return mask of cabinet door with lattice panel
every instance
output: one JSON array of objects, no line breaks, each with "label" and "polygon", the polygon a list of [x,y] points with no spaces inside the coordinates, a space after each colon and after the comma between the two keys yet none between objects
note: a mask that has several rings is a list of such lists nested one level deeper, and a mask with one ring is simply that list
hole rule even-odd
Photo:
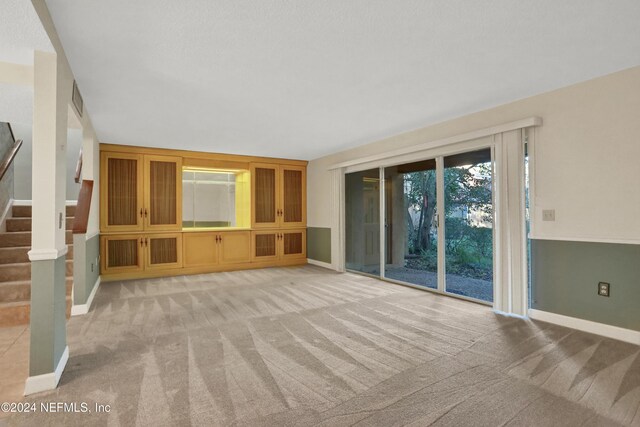
[{"label": "cabinet door with lattice panel", "polygon": [[300,229],[290,230],[289,229],[280,231],[280,237],[279,239],[281,247],[280,253],[282,259],[306,258],[306,229]]},{"label": "cabinet door with lattice panel", "polygon": [[281,210],[279,206],[280,202],[280,179],[279,166],[275,164],[257,163],[251,163],[251,179],[252,183],[251,187],[252,201],[251,212],[252,210],[252,228],[273,228],[279,226]]},{"label": "cabinet door with lattice panel", "polygon": [[152,234],[143,236],[146,256],[145,268],[149,270],[154,269],[181,268],[183,263],[182,260],[182,233],[172,233],[170,234]]},{"label": "cabinet door with lattice panel", "polygon": [[281,187],[280,220],[280,225],[287,228],[302,227],[306,227],[306,168],[301,166],[282,165],[279,170]]},{"label": "cabinet door with lattice panel", "polygon": [[273,230],[269,231],[251,231],[251,262],[272,261],[279,259],[280,252],[279,251],[279,231]]},{"label": "cabinet door with lattice panel", "polygon": [[144,160],[145,181],[144,226],[145,230],[161,231],[182,230],[182,159],[178,157],[167,156],[145,155]]},{"label": "cabinet door with lattice panel", "polygon": [[144,241],[141,235],[111,235],[101,236],[101,263],[102,261],[101,272],[104,274],[133,273],[142,271],[144,267],[143,261],[144,245]]},{"label": "cabinet door with lattice panel", "polygon": [[101,156],[101,208],[100,212],[102,232],[121,232],[142,231],[144,219],[143,194],[143,156],[135,154],[103,152]]}]

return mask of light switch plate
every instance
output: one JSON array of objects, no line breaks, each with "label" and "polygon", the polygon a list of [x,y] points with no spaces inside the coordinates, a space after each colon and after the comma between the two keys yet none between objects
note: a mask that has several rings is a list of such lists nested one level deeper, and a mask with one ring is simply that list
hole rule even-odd
[{"label": "light switch plate", "polygon": [[555,221],[555,210],[551,209],[547,210],[544,210],[542,211],[543,221]]}]

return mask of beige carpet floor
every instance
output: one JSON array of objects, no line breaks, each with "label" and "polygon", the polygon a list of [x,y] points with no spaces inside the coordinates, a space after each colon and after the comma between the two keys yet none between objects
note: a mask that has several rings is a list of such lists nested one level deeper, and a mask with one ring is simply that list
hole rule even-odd
[{"label": "beige carpet floor", "polygon": [[305,266],[102,284],[89,315],[71,318],[68,324],[70,359],[57,390],[26,398],[25,402],[86,402],[91,409],[95,403],[112,406],[109,413],[25,414],[8,418],[11,425],[130,425],[153,426],[225,425],[422,426],[587,426],[640,425],[640,347],[544,323],[499,316],[484,306],[351,274],[339,274],[313,266]]}]

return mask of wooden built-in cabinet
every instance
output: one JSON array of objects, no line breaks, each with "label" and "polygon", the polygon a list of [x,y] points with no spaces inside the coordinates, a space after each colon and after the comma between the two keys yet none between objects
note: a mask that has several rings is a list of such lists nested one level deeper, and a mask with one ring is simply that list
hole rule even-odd
[{"label": "wooden built-in cabinet", "polygon": [[306,227],[306,170],[305,166],[271,164],[265,163],[252,163],[251,167],[252,185],[252,225],[253,229],[285,227],[289,228]]},{"label": "wooden built-in cabinet", "polygon": [[125,234],[101,235],[102,270],[103,274],[124,274],[138,273],[144,271],[171,269],[182,267],[182,233],[165,233],[161,234]]},{"label": "wooden built-in cabinet", "polygon": [[139,154],[103,152],[101,158],[101,232],[161,231],[179,231],[182,227],[182,195],[182,158],[173,156],[143,155]]},{"label": "wooden built-in cabinet", "polygon": [[261,230],[252,232],[251,251],[251,261],[258,262],[299,259],[306,259],[306,229],[283,229],[279,230]]},{"label": "wooden built-in cabinet", "polygon": [[[306,162],[220,154],[203,153],[101,144],[101,163],[100,221],[101,229],[101,272],[104,280],[125,279],[298,264],[306,263]],[[219,204],[209,202],[224,194],[227,199]],[[221,211],[227,212],[225,218],[217,218]],[[221,190],[224,185],[232,186],[233,190]]]},{"label": "wooden built-in cabinet", "polygon": [[193,232],[183,233],[184,237],[183,255],[184,263],[184,267],[200,267],[247,263],[251,261],[251,231],[224,231],[222,232]]}]

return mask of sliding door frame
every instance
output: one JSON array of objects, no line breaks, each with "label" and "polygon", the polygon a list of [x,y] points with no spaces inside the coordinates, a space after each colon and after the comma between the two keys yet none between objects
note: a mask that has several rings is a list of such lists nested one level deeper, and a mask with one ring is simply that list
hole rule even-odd
[{"label": "sliding door frame", "polygon": [[[517,230],[524,230],[523,206],[513,215],[508,208],[524,203],[524,185],[514,191],[519,181],[520,166],[516,167],[517,171],[509,170],[510,165],[514,170],[514,154],[523,150],[526,130],[542,124],[542,120],[536,116],[518,121],[416,146],[413,150],[405,148],[382,154],[334,165],[328,169],[334,173],[334,181],[339,180],[338,186],[344,190],[345,174],[379,167],[380,181],[380,279],[479,303],[491,305],[484,301],[445,292],[445,255],[443,250],[438,250],[438,289],[433,289],[385,278],[386,250],[384,168],[422,160],[435,159],[437,164],[438,246],[442,249],[444,240],[444,157],[485,148],[491,148],[492,168],[492,200],[494,276],[493,285],[494,299],[493,308],[498,313],[525,317],[528,305],[527,294],[527,280],[522,280],[520,272],[527,271],[526,252],[524,258],[517,253],[512,257],[509,252],[511,243],[526,244],[526,233]],[[334,260],[333,265],[339,271],[344,271],[345,220],[344,213],[344,191],[340,191],[337,213],[340,217],[333,222],[339,226],[338,253],[342,260]],[[518,144],[518,147],[507,147],[506,144]],[[530,183],[535,177],[530,172]],[[514,139],[512,132],[520,136]],[[533,144],[529,137],[530,149]],[[530,163],[533,158],[530,151]],[[521,163],[524,168],[524,156]],[[510,141],[505,141],[505,134]]]},{"label": "sliding door frame", "polygon": [[[438,268],[437,277],[437,288],[435,289],[389,278],[385,275],[387,239],[386,188],[385,168],[397,166],[407,163],[406,161],[384,162],[384,165],[377,166],[380,182],[379,189],[379,216],[380,220],[379,231],[380,246],[379,263],[380,274],[378,276],[354,270],[347,271],[372,277],[378,277],[386,281],[474,302],[491,306],[493,303],[462,295],[446,292],[446,277],[445,224],[444,207],[445,203],[444,190],[444,158],[448,156],[485,149],[491,149],[492,185],[492,202],[493,266],[494,280],[493,286],[494,300],[498,294],[496,290],[496,283],[497,243],[496,239],[495,178],[496,169],[495,164],[495,139],[490,136],[475,140],[467,141],[420,154],[412,157],[411,162],[430,160],[436,160],[436,178],[437,221],[438,227],[437,242],[438,246],[437,263]],[[357,166],[345,168],[344,175],[376,168],[369,165]]]}]

